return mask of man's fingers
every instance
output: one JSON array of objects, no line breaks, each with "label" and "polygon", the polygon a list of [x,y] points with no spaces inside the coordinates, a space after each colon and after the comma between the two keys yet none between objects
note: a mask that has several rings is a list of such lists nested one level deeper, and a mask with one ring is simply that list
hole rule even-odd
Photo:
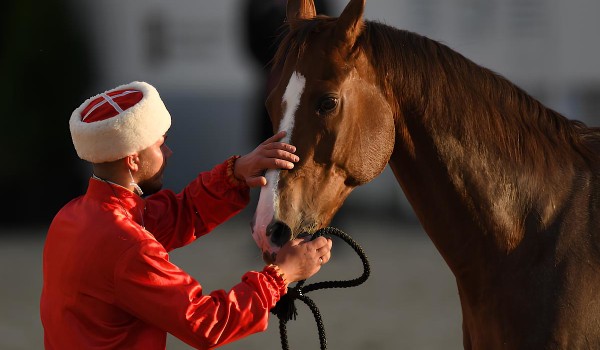
[{"label": "man's fingers", "polygon": [[310,244],[312,244],[314,248],[314,249],[319,250],[325,248],[330,249],[331,245],[331,240],[325,237],[322,236],[310,241]]},{"label": "man's fingers", "polygon": [[297,162],[300,160],[298,156],[290,152],[288,152],[284,150],[277,149],[274,149],[270,150],[264,150],[260,153],[264,160],[265,159],[269,160],[270,159],[280,159],[292,162]]},{"label": "man's fingers", "polygon": [[276,158],[263,158],[260,162],[256,164],[256,168],[255,169],[256,173],[260,173],[265,170],[274,169],[294,169],[294,163],[290,161],[285,160]]},{"label": "man's fingers", "polygon": [[327,253],[321,256],[320,255],[320,259],[322,259],[321,264],[325,264],[329,261],[331,257],[331,253],[329,252],[327,252]]},{"label": "man's fingers", "polygon": [[265,145],[271,143],[272,143],[281,139],[287,134],[285,131],[280,131],[263,142],[261,144]]},{"label": "man's fingers", "polygon": [[286,151],[290,153],[292,153],[296,152],[296,147],[292,145],[287,143],[277,142],[270,142],[272,143],[267,143],[264,145],[264,149],[267,150],[272,150],[276,149]]},{"label": "man's fingers", "polygon": [[267,183],[267,181],[265,177],[263,176],[258,176],[256,177],[249,178],[246,180],[246,184],[250,187],[261,187],[266,185]]},{"label": "man's fingers", "polygon": [[273,161],[273,166],[269,167],[269,169],[293,169],[294,167],[294,163],[280,159],[274,158]]}]

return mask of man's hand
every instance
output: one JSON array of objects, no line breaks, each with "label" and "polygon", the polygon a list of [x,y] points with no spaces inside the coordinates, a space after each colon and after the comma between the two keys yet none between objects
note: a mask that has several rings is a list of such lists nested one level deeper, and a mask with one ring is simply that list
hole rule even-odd
[{"label": "man's hand", "polygon": [[264,175],[265,171],[269,169],[293,169],[294,163],[300,161],[297,155],[293,154],[297,149],[293,146],[279,141],[286,135],[286,131],[282,131],[263,142],[251,152],[237,159],[234,165],[234,176],[239,180],[244,182],[250,187],[266,186],[267,181]]},{"label": "man's hand", "polygon": [[311,241],[309,236],[304,238],[298,238],[286,243],[278,252],[275,263],[284,274],[287,282],[290,283],[306,279],[312,276],[318,272],[323,264],[327,263],[331,257],[332,240],[321,236]]}]

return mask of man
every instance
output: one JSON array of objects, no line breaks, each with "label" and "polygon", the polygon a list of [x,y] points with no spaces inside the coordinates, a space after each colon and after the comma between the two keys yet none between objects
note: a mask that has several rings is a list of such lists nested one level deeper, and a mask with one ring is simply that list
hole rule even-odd
[{"label": "man", "polygon": [[267,181],[262,175],[266,169],[292,169],[298,158],[292,145],[278,142],[285,134],[274,135],[244,157],[234,156],[207,172],[202,173],[178,194],[161,189],[163,171],[171,152],[165,141],[171,118],[156,89],[145,82],[133,82],[90,98],[72,113],[70,124],[73,142],[79,157],[93,164],[93,172],[86,194],[73,200],[62,208],[51,223],[45,243],[43,262],[43,287],[40,304],[46,349],[166,349],[166,331],[195,348],[203,349],[219,346],[267,328],[269,311],[287,290],[287,284],[313,276],[330,258],[331,241],[321,237],[313,241],[293,240],[283,247],[274,263],[259,272],[250,271],[229,292],[218,290],[206,295],[199,283],[181,269],[169,262],[168,252],[190,243],[240,211],[249,202],[249,187],[265,185]]}]

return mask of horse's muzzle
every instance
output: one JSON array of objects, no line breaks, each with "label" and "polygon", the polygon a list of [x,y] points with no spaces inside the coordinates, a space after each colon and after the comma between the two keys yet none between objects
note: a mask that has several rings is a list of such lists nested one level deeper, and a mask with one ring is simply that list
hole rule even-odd
[{"label": "horse's muzzle", "polygon": [[267,236],[273,244],[279,247],[283,246],[286,243],[292,239],[292,231],[290,227],[286,224],[280,221],[273,221],[267,226],[266,231]]}]

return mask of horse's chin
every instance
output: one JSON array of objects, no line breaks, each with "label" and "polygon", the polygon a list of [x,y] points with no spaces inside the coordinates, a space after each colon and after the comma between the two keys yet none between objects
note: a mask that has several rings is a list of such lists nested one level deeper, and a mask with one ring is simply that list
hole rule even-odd
[{"label": "horse's chin", "polygon": [[264,251],[262,257],[263,257],[263,261],[267,264],[274,264],[276,260],[277,254],[276,252],[272,252]]},{"label": "horse's chin", "polygon": [[276,262],[277,253],[280,249],[280,247],[273,244],[270,241],[267,237],[264,231],[260,232],[254,229],[252,231],[252,236],[258,248],[262,251],[262,255],[263,261],[267,264],[272,264]]}]

